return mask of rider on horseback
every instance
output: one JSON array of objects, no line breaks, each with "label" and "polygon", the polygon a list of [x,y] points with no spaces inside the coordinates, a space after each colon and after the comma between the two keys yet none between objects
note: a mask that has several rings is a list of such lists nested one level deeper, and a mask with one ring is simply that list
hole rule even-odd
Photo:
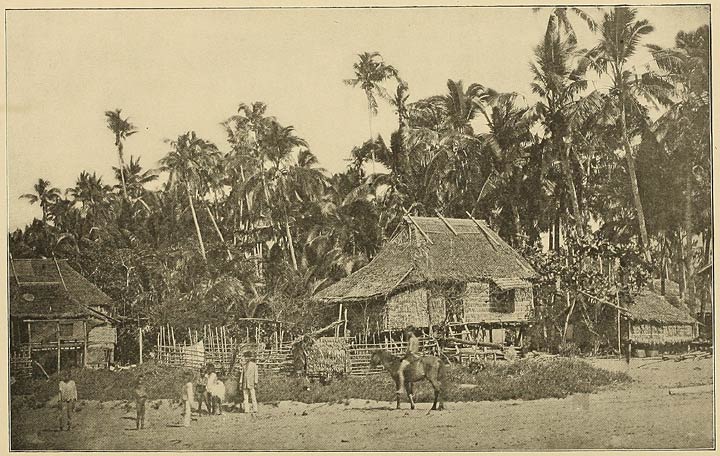
[{"label": "rider on horseback", "polygon": [[402,393],[404,386],[404,371],[410,364],[420,358],[420,342],[415,333],[415,330],[413,326],[408,326],[404,331],[404,336],[406,337],[408,344],[407,350],[405,355],[399,366],[398,371],[399,383],[397,394]]}]

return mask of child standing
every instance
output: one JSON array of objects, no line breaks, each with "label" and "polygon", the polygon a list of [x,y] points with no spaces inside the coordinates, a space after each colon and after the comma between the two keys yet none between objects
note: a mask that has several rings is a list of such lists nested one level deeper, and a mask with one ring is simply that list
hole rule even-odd
[{"label": "child standing", "polygon": [[59,405],[61,413],[60,418],[60,430],[65,430],[66,426],[68,431],[70,430],[72,417],[77,399],[77,390],[75,382],[71,379],[70,370],[65,370],[62,375],[62,379],[59,383]]},{"label": "child standing", "polygon": [[193,374],[189,371],[186,376],[186,382],[183,387],[182,392],[182,399],[184,402],[184,419],[183,423],[185,427],[190,427],[192,409],[191,405],[194,398],[193,385]]},{"label": "child standing", "polygon": [[252,400],[252,407],[251,411],[253,414],[257,413],[257,405],[255,388],[258,383],[258,371],[253,353],[248,351],[244,353],[245,364],[242,373],[240,384],[243,391],[243,410],[246,414],[248,412],[249,404],[248,400]]},{"label": "child standing", "polygon": [[145,406],[147,399],[147,393],[143,384],[142,375],[137,380],[135,388],[133,392],[136,406],[136,429],[144,429],[145,425],[145,420],[146,410]]}]

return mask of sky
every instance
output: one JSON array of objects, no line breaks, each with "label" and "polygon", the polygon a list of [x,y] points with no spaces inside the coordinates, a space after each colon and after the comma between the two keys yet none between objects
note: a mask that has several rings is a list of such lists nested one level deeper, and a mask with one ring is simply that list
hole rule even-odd
[{"label": "sky", "polygon": [[[361,89],[348,87],[342,80],[353,77],[352,66],[360,52],[379,51],[410,85],[410,101],[445,92],[447,79],[476,82],[499,91],[517,91],[532,103],[530,61],[544,33],[550,9],[523,8],[451,8],[206,10],[67,10],[7,11],[7,156],[9,229],[21,228],[41,214],[39,207],[17,198],[29,192],[40,177],[62,190],[72,186],[83,169],[103,176],[106,183],[114,184],[111,169],[118,161],[113,135],[105,124],[104,111],[120,108],[140,130],[126,141],[125,156],[141,157],[141,165],[153,169],[170,148],[164,142],[192,129],[224,151],[229,150],[221,122],[236,113],[239,104],[263,101],[282,124],[294,126],[329,172],[343,171],[352,148],[369,138],[366,98]],[[672,47],[676,32],[693,30],[709,21],[709,10],[701,6],[639,7],[639,17],[648,19],[655,29],[643,42]],[[391,107],[382,101],[372,129],[388,140],[398,121]],[[581,47],[592,47],[597,39],[578,18],[573,18]],[[630,63],[640,70],[652,60],[643,48]],[[587,9],[592,16],[601,20],[602,10]]]}]

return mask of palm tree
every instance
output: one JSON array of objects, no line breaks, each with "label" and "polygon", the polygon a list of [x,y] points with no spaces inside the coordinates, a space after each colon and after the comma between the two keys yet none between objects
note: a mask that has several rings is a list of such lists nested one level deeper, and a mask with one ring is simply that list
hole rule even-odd
[{"label": "palm tree", "polygon": [[219,151],[214,144],[199,137],[192,131],[179,136],[175,141],[167,141],[173,149],[167,155],[160,160],[161,170],[170,172],[170,183],[178,182],[182,183],[186,191],[202,258],[207,261],[206,251],[195,209],[194,200],[200,196],[200,191],[203,185],[202,176],[204,170],[210,168],[211,162],[219,156]]},{"label": "palm tree", "polygon": [[[576,7],[554,7],[552,10],[548,20],[548,24],[546,28],[545,41],[546,45],[556,38],[560,38],[562,34],[566,35],[569,42],[574,45],[577,44],[577,37],[569,16],[567,12],[572,12],[582,20],[593,33],[597,28],[597,22],[583,10]],[[539,12],[542,8],[533,8],[533,12]]]},{"label": "palm tree", "polygon": [[600,74],[608,74],[612,82],[612,92],[619,121],[619,127],[628,170],[633,202],[637,218],[642,248],[646,258],[650,260],[648,231],[638,185],[635,162],[628,124],[629,117],[645,117],[645,109],[635,97],[641,96],[648,100],[665,104],[670,103],[667,93],[668,85],[649,72],[640,77],[626,69],[627,62],[635,53],[642,38],[654,30],[647,20],[637,20],[637,9],[625,7],[616,7],[605,15],[601,27],[601,40],[589,53],[590,61],[594,69]]},{"label": "palm tree", "polygon": [[110,193],[111,187],[102,182],[102,177],[97,176],[95,172],[91,174],[86,171],[82,171],[78,178],[74,187],[68,189],[68,193],[73,199],[73,203],[79,203],[86,212],[90,212],[99,206],[105,203],[108,195]]},{"label": "palm tree", "polygon": [[260,140],[260,147],[263,152],[263,157],[267,159],[274,165],[275,169],[280,169],[281,164],[288,159],[292,151],[298,147],[307,147],[307,142],[303,139],[295,135],[293,126],[284,127],[276,121],[271,121],[266,131]]},{"label": "palm tree", "polygon": [[22,199],[28,199],[31,205],[39,202],[42,212],[42,221],[46,223],[50,207],[60,198],[61,194],[59,188],[51,187],[51,183],[47,180],[40,178],[34,186],[35,194],[24,194],[19,197]]},{"label": "palm tree", "polygon": [[[559,34],[555,34],[535,48],[535,62],[530,65],[535,79],[531,85],[532,91],[542,98],[535,106],[535,110],[545,130],[550,136],[549,140],[561,166],[565,190],[570,200],[570,206],[576,232],[581,236],[584,234],[584,218],[581,212],[577,191],[571,168],[572,133],[579,120],[587,117],[587,111],[583,106],[596,98],[595,94],[590,94],[587,99],[581,101],[580,96],[587,88],[588,82],[585,76],[588,61],[581,58],[574,43],[568,39],[563,39]],[[542,178],[536,178],[536,184],[540,184]]]},{"label": "palm tree", "polygon": [[118,150],[118,154],[120,165],[120,174],[124,197],[127,199],[127,192],[124,172],[125,166],[123,152],[124,147],[123,142],[130,136],[137,132],[136,127],[131,123],[128,118],[123,119],[121,116],[121,109],[117,109],[113,111],[106,111],[105,114],[108,129],[112,131],[115,136],[115,144]]},{"label": "palm tree", "polygon": [[[510,209],[504,212],[512,214],[511,227],[511,244],[516,245],[517,239],[521,234],[521,224],[520,207],[524,206],[522,199],[522,183],[524,175],[524,166],[527,159],[526,150],[533,140],[530,130],[533,120],[528,114],[530,108],[518,106],[516,101],[518,96],[514,93],[503,93],[492,97],[480,106],[487,123],[488,132],[477,136],[481,139],[489,160],[493,165],[493,173],[488,179],[494,187],[501,187],[499,206]],[[481,190],[478,202],[485,193]]]},{"label": "palm tree", "polygon": [[407,147],[409,127],[409,117],[408,102],[409,96],[408,92],[409,88],[407,83],[398,77],[398,82],[395,95],[390,100],[391,105],[395,108],[396,113],[398,116],[398,129],[391,138],[391,149],[393,153],[393,157],[391,169],[396,174],[401,174],[407,170],[409,157],[407,151]]},{"label": "palm tree", "polygon": [[125,167],[123,171],[116,167],[112,168],[117,180],[122,180],[122,176],[124,176],[127,191],[131,198],[139,198],[146,191],[145,186],[146,185],[157,180],[159,176],[155,172],[155,170],[151,169],[143,170],[143,168],[140,164],[140,158],[135,159],[131,154],[129,163]]},{"label": "palm tree", "polygon": [[695,201],[696,169],[701,168],[709,156],[710,119],[709,102],[709,70],[710,66],[709,27],[703,26],[692,32],[679,32],[675,38],[675,48],[665,49],[655,45],[647,45],[660,69],[666,73],[666,77],[674,83],[678,100],[655,123],[653,130],[657,138],[682,166],[684,177],[684,205],[683,228],[685,237],[683,265],[685,270],[684,278],[681,282],[681,292],[687,287],[689,300],[694,306],[694,258],[693,237],[696,230],[693,218]]},{"label": "palm tree", "polygon": [[[261,208],[261,214],[269,216],[271,225],[277,223],[284,227],[286,243],[294,269],[297,269],[297,259],[295,254],[290,225],[291,204],[298,194],[298,189],[293,187],[293,179],[309,176],[317,159],[305,149],[299,149],[298,159],[303,166],[286,166],[292,154],[300,148],[308,147],[306,141],[295,135],[293,126],[284,127],[274,119],[269,119],[258,142],[260,153],[261,165],[257,173],[249,177],[244,186],[243,192],[250,203],[259,195],[263,197],[252,206]],[[263,163],[266,158],[272,165],[266,170]]]},{"label": "palm tree", "polygon": [[392,66],[385,63],[379,52],[365,52],[358,55],[359,59],[353,66],[355,74],[355,78],[344,80],[345,84],[354,87],[360,86],[365,93],[367,100],[369,128],[371,141],[373,140],[372,119],[377,113],[378,103],[377,104],[376,94],[384,98],[388,98],[387,92],[380,84],[386,80],[397,76],[397,70]]}]

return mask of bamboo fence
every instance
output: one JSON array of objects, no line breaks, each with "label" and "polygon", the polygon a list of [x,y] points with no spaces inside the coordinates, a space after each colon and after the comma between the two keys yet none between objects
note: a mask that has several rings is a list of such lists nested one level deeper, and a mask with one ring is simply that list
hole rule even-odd
[{"label": "bamboo fence", "polygon": [[28,354],[24,353],[13,353],[10,358],[10,371],[12,376],[16,378],[24,378],[32,376],[32,362],[31,358]]},{"label": "bamboo fence", "polygon": [[[242,371],[242,355],[246,350],[255,353],[258,368],[265,371],[290,373],[297,368],[293,352],[293,342],[282,341],[268,344],[261,342],[237,339],[228,335],[226,328],[213,328],[205,327],[202,334],[190,330],[181,343],[176,340],[174,328],[168,326],[160,328],[157,337],[157,359],[159,363],[175,367],[199,370],[211,362],[217,370],[227,375],[236,375]],[[334,373],[355,376],[362,376],[382,372],[382,366],[370,367],[370,359],[372,352],[379,349],[384,349],[397,356],[401,356],[406,352],[407,343],[403,341],[396,341],[386,337],[382,342],[366,343],[343,337],[322,337],[315,342],[318,347],[331,346],[332,350],[308,350],[304,374],[311,377],[317,377]],[[437,341],[431,337],[424,336],[420,338],[421,351],[430,354],[439,354],[440,349]],[[318,358],[327,355],[327,360]]]}]

